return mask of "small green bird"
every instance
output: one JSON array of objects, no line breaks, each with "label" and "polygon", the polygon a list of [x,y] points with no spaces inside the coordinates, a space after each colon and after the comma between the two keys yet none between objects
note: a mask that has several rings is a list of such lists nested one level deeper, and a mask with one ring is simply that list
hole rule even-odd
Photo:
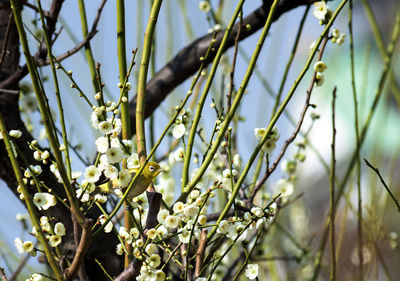
[{"label": "small green bird", "polygon": [[[155,178],[163,171],[158,163],[151,161],[145,164],[145,166],[142,172],[135,181],[133,188],[132,187],[130,191],[127,198],[130,200],[135,197],[143,193]],[[114,193],[112,190],[118,186],[118,181],[119,180],[115,179],[111,182],[107,182],[99,185],[100,193]],[[128,171],[134,176],[140,170],[140,166],[139,168],[131,169]],[[112,182],[112,187],[110,186]]]}]

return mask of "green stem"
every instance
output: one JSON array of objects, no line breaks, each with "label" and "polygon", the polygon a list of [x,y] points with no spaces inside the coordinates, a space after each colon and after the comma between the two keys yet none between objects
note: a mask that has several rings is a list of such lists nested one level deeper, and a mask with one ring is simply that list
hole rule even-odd
[{"label": "green stem", "polygon": [[[387,56],[386,52],[385,47],[382,36],[381,36],[378,25],[375,18],[368,0],[362,0],[362,1],[365,11],[367,18],[371,27],[371,30],[375,39],[378,49],[383,59]],[[399,110],[400,108],[400,88],[396,80],[396,78],[393,72],[393,70],[391,70],[389,76],[390,74],[391,86],[391,90],[392,90],[397,103]]]},{"label": "green stem", "polygon": [[81,211],[80,211],[78,202],[76,198],[74,190],[70,183],[60,150],[59,149],[59,143],[54,130],[51,121],[50,111],[46,103],[47,98],[40,84],[40,79],[32,56],[30,52],[28,42],[24,28],[19,4],[17,0],[12,0],[10,1],[14,16],[14,20],[17,27],[23,52],[26,60],[27,67],[31,77],[32,84],[39,106],[42,117],[43,123],[46,129],[47,136],[55,158],[56,160],[58,170],[59,170],[66,193],[71,206],[72,211],[80,224],[83,224],[85,219]]},{"label": "green stem", "polygon": [[[7,150],[9,158],[13,168],[13,170],[20,188],[33,225],[37,231],[37,237],[39,241],[44,248],[45,254],[48,262],[55,275],[57,280],[62,281],[63,277],[61,270],[58,266],[53,253],[51,249],[48,244],[39,222],[35,207],[32,201],[32,198],[23,180],[23,176],[20,169],[17,159],[14,155],[9,135],[5,124],[3,115],[0,112],[0,132]],[[17,3],[13,2],[13,6]]]},{"label": "green stem", "polygon": [[298,29],[294,44],[293,45],[291,53],[288,61],[287,62],[283,76],[280,85],[277,96],[275,98],[275,103],[271,114],[271,118],[275,113],[278,107],[285,83],[287,79],[288,73],[292,64],[297,48],[301,35],[307,15],[310,8],[310,5],[308,5],[305,10]]},{"label": "green stem", "polygon": [[62,132],[63,141],[65,148],[65,158],[67,173],[70,180],[71,178],[71,165],[69,153],[69,148],[68,143],[67,132],[65,124],[64,113],[63,107],[61,99],[59,86],[56,69],[53,58],[52,51],[51,41],[49,35],[47,31],[42,8],[40,0],[37,0],[37,3],[39,12],[46,45],[52,73],[54,81],[55,93],[59,110],[61,128]]},{"label": "green stem", "polygon": [[152,6],[148,23],[146,29],[145,33],[145,37],[143,45],[143,50],[140,69],[139,71],[138,86],[137,100],[136,113],[136,129],[137,147],[140,160],[142,163],[145,161],[146,157],[145,130],[144,125],[145,101],[147,78],[150,56],[151,58],[151,51],[155,27],[160,9],[161,8],[162,0],[155,0]]},{"label": "green stem", "polygon": [[[117,50],[118,54],[119,76],[120,82],[121,84],[125,83],[127,72],[126,50],[125,29],[125,13],[124,0],[116,0],[117,22]],[[130,139],[131,136],[129,110],[129,104],[125,102],[121,104],[121,111],[122,133],[122,139]],[[121,97],[126,97],[129,101],[128,92],[123,86]]]},{"label": "green stem", "polygon": [[228,25],[223,38],[220,46],[214,59],[212,67],[205,86],[197,106],[196,111],[189,135],[187,147],[185,155],[182,178],[182,184],[181,191],[184,192],[186,186],[189,180],[189,169],[192,151],[197,128],[198,124],[199,124],[203,107],[209,91],[211,87],[218,65],[223,54],[231,32],[237,18],[240,12],[245,0],[241,0],[238,4],[230,21]]},{"label": "green stem", "polygon": [[[101,89],[98,82],[96,70],[95,60],[94,59],[90,43],[89,41],[85,46],[85,50],[86,58],[88,63],[94,89],[95,93],[97,93],[101,91]],[[83,0],[78,0],[78,3],[80,16],[82,31],[83,38],[87,37],[89,33],[86,15],[85,5]],[[101,104],[101,99],[98,100],[99,106],[103,104]]]}]

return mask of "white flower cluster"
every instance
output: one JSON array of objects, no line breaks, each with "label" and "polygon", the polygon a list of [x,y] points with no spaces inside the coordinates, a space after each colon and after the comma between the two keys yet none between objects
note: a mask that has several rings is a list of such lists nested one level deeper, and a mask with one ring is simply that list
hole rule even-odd
[{"label": "white flower cluster", "polygon": [[254,229],[258,229],[264,226],[267,222],[271,221],[275,213],[276,207],[276,203],[273,203],[266,211],[259,207],[253,207],[250,212],[246,212],[242,219],[237,218],[236,220],[230,221],[226,220],[222,220],[219,224],[216,232],[233,240],[235,240],[239,242],[244,241],[247,237],[248,231]]},{"label": "white flower cluster", "polygon": [[[102,174],[112,183],[112,187],[108,193],[114,193],[120,197],[124,194],[121,189],[127,187],[132,179],[132,175],[140,166],[139,158],[137,154],[132,152],[134,147],[132,140],[121,140],[119,137],[122,128],[121,121],[116,115],[119,111],[115,102],[107,101],[105,105],[100,107],[94,106],[91,118],[92,126],[100,131],[103,135],[96,139],[95,143],[99,156],[99,164],[87,166],[84,173],[84,178],[81,182],[81,189],[77,189],[77,196],[83,202],[88,202],[92,199],[100,203],[105,203],[107,199],[106,195],[97,194],[91,195],[96,189],[95,184],[99,181]],[[121,169],[120,164],[125,159],[127,163],[127,169]]]},{"label": "white flower cluster", "polygon": [[[132,228],[128,231],[126,228],[121,226],[119,229],[118,233],[123,242],[126,243],[131,244],[133,248],[133,253],[136,258],[143,258],[144,262],[141,269],[141,273],[137,280],[165,280],[165,275],[162,271],[157,269],[161,263],[161,258],[158,254],[159,248],[156,244],[150,242],[159,238],[165,238],[168,232],[164,227],[159,227],[156,229],[149,229],[146,233],[149,243],[145,243],[142,236],[137,228]],[[116,251],[118,255],[124,254],[125,250],[125,245],[121,243],[117,245]]]},{"label": "white flower cluster", "polygon": [[[293,194],[295,185],[297,178],[296,174],[298,166],[298,163],[304,162],[306,158],[304,151],[306,147],[306,142],[296,142],[297,150],[292,159],[282,161],[281,168],[283,172],[287,173],[287,177],[279,179],[276,183],[274,188],[274,192],[276,195],[280,194],[280,198],[282,202],[286,202],[291,195]],[[321,66],[317,66],[323,69],[327,67],[323,65]]]},{"label": "white flower cluster", "polygon": [[346,35],[345,33],[341,33],[340,30],[336,29],[337,28],[332,28],[332,42],[338,44],[339,46],[342,45],[346,37]]},{"label": "white flower cluster", "polygon": [[[276,127],[274,127],[269,134],[267,139],[262,148],[264,152],[270,154],[276,147],[276,142],[279,140],[280,136]],[[265,135],[267,133],[267,129],[265,128],[254,128],[255,136],[256,136],[258,140],[261,140]]]},{"label": "white flower cluster", "polygon": [[[46,238],[49,242],[52,247],[58,246],[62,241],[62,236],[65,236],[66,233],[64,225],[60,222],[57,222],[54,226],[49,222],[49,218],[43,215],[40,219],[40,226],[42,231],[46,234]],[[17,237],[14,241],[17,251],[21,254],[25,253],[29,253],[33,256],[37,255],[36,254],[36,250],[33,242],[28,240],[24,241]],[[35,236],[37,236],[37,229],[34,226],[31,233]]]},{"label": "white flower cluster", "polygon": [[[66,232],[64,225],[60,222],[57,222],[53,227],[51,223],[49,222],[49,218],[43,215],[40,219],[40,225],[43,232],[47,233],[46,238],[47,239],[48,239],[51,246],[54,247],[58,246],[62,241],[62,236],[65,236]],[[37,232],[35,228],[31,232],[36,235]]]}]

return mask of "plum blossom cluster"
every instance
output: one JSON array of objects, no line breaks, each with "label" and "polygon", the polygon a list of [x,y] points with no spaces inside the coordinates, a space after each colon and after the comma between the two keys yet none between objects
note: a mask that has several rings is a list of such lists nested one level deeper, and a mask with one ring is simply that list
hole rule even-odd
[{"label": "plum blossom cluster", "polygon": [[[280,136],[276,127],[274,127],[269,134],[267,140],[264,144],[262,148],[265,153],[270,154],[273,152],[276,147],[276,142],[279,140]],[[255,128],[254,131],[255,135],[258,140],[260,140],[264,137],[267,132],[267,129],[265,128]]]},{"label": "plum blossom cluster", "polygon": [[338,46],[342,45],[346,37],[346,35],[345,33],[341,33],[340,30],[336,29],[337,28],[332,28],[332,35],[331,33],[332,38],[332,40],[331,38],[332,43],[336,43]]},{"label": "plum blossom cluster", "polygon": [[[49,220],[49,218],[43,215],[40,219],[40,226],[42,231],[46,234],[46,238],[49,242],[52,247],[57,247],[62,241],[62,237],[65,236],[66,232],[65,227],[61,222],[57,222],[57,223],[53,225],[53,222]],[[32,233],[37,236],[37,230],[33,227]]]},{"label": "plum blossom cluster", "polygon": [[215,179],[214,185],[227,191],[231,193],[233,186],[231,185],[235,183],[241,167],[241,158],[239,154],[235,154],[232,158],[232,165],[227,168],[223,160],[217,157],[214,160],[210,170],[208,171],[206,176],[210,179]]},{"label": "plum blossom cluster", "polygon": [[297,150],[294,155],[292,159],[282,161],[281,166],[282,171],[288,175],[280,179],[276,183],[274,189],[275,195],[279,194],[282,202],[286,202],[288,198],[292,195],[294,191],[294,187],[297,179],[296,172],[297,172],[298,164],[304,162],[306,158],[304,151],[306,147],[306,142],[296,142]]},{"label": "plum blossom cluster", "polygon": [[[107,197],[100,193],[96,185],[99,181],[102,183],[109,182],[109,184],[102,185],[102,193],[113,193],[121,197],[123,194],[122,189],[127,187],[131,180],[133,172],[140,167],[139,156],[133,152],[133,142],[130,140],[122,140],[119,138],[122,128],[121,119],[116,116],[119,114],[118,106],[116,102],[107,101],[104,106],[94,106],[91,116],[91,123],[93,127],[101,132],[102,136],[98,137],[95,142],[98,154],[98,161],[93,165],[86,167],[84,173],[84,178],[81,182],[81,188],[77,190],[77,195],[80,200],[85,203],[93,200],[100,203],[106,203]],[[126,161],[128,168],[121,168],[122,161]]]},{"label": "plum blossom cluster", "polygon": [[[64,225],[60,221],[54,224],[50,221],[48,217],[42,216],[40,219],[40,225],[41,229],[45,234],[45,236],[49,243],[52,247],[57,247],[62,241],[62,236],[65,236],[66,232]],[[33,242],[29,240],[22,241],[18,236],[14,241],[14,244],[17,250],[21,254],[25,253],[29,253],[33,256],[36,256],[36,250],[35,246]],[[38,231],[34,226],[31,232],[33,236],[37,236]]]},{"label": "plum blossom cluster", "polygon": [[275,202],[265,209],[265,210],[259,207],[255,207],[251,208],[250,212],[245,212],[242,219],[238,217],[232,220],[222,220],[218,226],[217,231],[220,235],[225,236],[234,241],[244,241],[247,237],[250,230],[256,229],[256,230],[264,227],[266,223],[271,221],[274,217],[277,206]]}]

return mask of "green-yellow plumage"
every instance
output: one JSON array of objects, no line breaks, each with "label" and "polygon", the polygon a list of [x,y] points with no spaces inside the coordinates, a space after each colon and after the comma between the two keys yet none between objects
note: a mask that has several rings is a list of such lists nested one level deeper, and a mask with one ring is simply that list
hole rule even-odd
[{"label": "green-yellow plumage", "polygon": [[[142,172],[135,181],[134,185],[131,189],[129,193],[127,198],[130,200],[135,197],[143,193],[151,183],[162,171],[160,166],[157,162],[149,161],[145,166]],[[118,186],[117,180],[113,180],[112,182],[109,182],[99,185],[100,193],[113,193],[113,189]],[[136,169],[130,169],[129,172],[131,172],[133,177],[140,169],[140,167]]]}]

